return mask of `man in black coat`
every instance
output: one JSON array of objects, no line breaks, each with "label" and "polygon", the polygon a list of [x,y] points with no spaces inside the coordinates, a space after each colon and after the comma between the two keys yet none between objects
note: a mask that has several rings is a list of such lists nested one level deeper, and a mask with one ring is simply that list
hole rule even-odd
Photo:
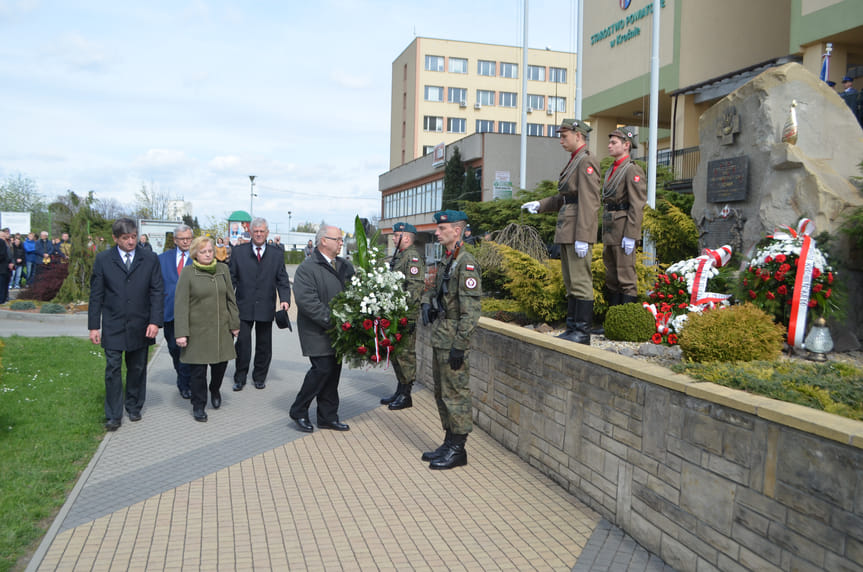
[{"label": "man in black coat", "polygon": [[10,228],[3,228],[0,232],[0,303],[5,303],[8,298],[8,288],[10,279],[15,266],[13,254],[13,248],[9,242],[10,232]]},{"label": "man in black coat", "polygon": [[338,415],[339,397],[338,393],[341,365],[336,359],[331,339],[327,331],[332,327],[329,303],[346,285],[354,274],[354,269],[350,262],[338,256],[344,242],[340,229],[332,226],[321,227],[316,236],[316,250],[298,266],[295,276],[294,292],[298,313],[297,322],[302,353],[309,357],[312,368],[307,372],[302,386],[290,410],[290,415],[302,432],[312,432],[314,428],[309,420],[309,408],[313,400],[317,399],[317,424],[321,428],[343,431],[349,430],[349,426],[339,421]]},{"label": "man in black coat", "polygon": [[[121,217],[112,224],[112,233],[116,246],[101,252],[96,256],[91,276],[88,316],[89,338],[95,344],[101,344],[106,354],[105,384],[106,388],[105,409],[107,430],[113,431],[120,427],[123,415],[124,402],[130,421],[139,421],[146,394],[148,346],[153,344],[163,321],[163,288],[160,266],[156,255],[137,246],[137,228],[134,220]],[[121,370],[124,352],[127,372],[125,398]]]},{"label": "man in black coat", "polygon": [[237,355],[233,391],[241,391],[246,383],[251,357],[251,332],[254,325],[256,339],[254,365],[252,377],[256,389],[264,389],[272,354],[272,323],[275,317],[276,305],[276,293],[278,292],[280,309],[289,309],[291,296],[290,283],[284,263],[284,251],[280,248],[267,245],[268,225],[264,218],[255,218],[251,224],[251,242],[233,248],[230,261],[230,273],[235,291],[241,324],[235,347]]}]

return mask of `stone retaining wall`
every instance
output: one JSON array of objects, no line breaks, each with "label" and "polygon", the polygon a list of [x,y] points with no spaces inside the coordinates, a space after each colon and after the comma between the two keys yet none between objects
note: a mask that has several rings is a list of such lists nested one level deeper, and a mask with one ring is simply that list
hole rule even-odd
[{"label": "stone retaining wall", "polygon": [[[655,365],[482,318],[469,353],[475,424],[612,522],[629,532],[639,543],[680,571],[798,570],[863,571],[863,423],[692,379]],[[431,386],[431,355],[426,331],[420,327],[418,344],[420,381]]]}]

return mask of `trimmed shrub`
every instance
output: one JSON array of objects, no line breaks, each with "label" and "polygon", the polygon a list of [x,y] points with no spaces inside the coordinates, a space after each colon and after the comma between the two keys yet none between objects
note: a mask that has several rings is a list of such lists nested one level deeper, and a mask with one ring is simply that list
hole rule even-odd
[{"label": "trimmed shrub", "polygon": [[707,311],[702,314],[690,313],[685,327],[681,333],[679,343],[685,359],[697,362],[734,362],[777,359],[783,347],[784,329],[780,326],[775,324],[772,317],[752,304],[747,303],[726,308]]},{"label": "trimmed shrub", "polygon": [[66,313],[65,307],[63,305],[56,303],[47,303],[42,305],[40,309],[40,313],[45,314],[59,314]]},{"label": "trimmed shrub", "polygon": [[10,305],[10,309],[20,311],[31,310],[36,308],[35,302],[28,300],[14,300]]},{"label": "trimmed shrub", "polygon": [[49,301],[55,298],[60,290],[68,274],[68,267],[70,266],[59,261],[59,257],[54,256],[50,264],[44,265],[37,265],[34,267],[36,276],[32,285],[28,282],[27,288],[20,293],[21,296],[32,300]]},{"label": "trimmed shrub", "polygon": [[651,313],[639,303],[628,303],[610,307],[606,314],[604,326],[606,339],[618,341],[647,342],[656,331],[656,323]]}]

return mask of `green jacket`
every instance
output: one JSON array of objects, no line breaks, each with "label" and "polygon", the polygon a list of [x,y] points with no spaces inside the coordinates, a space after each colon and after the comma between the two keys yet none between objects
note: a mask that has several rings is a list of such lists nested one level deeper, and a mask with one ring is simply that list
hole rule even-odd
[{"label": "green jacket", "polygon": [[183,269],[177,283],[174,304],[174,317],[175,337],[188,337],[188,346],[181,349],[181,362],[192,364],[215,364],[236,358],[231,330],[240,329],[240,320],[228,266],[217,262],[215,275],[188,265]]},{"label": "green jacket", "polygon": [[405,277],[404,288],[408,293],[408,304],[418,307],[423,292],[425,288],[425,282],[426,266],[422,255],[419,251],[413,244],[400,253],[396,255],[398,257],[392,270],[402,272]]},{"label": "green jacket", "polygon": [[[439,316],[431,325],[431,344],[433,348],[467,350],[470,346],[470,338],[478,322],[481,311],[481,271],[474,257],[462,247],[450,270],[450,278],[448,284],[448,293],[442,297],[442,305],[445,310],[445,316]],[[427,292],[423,297],[423,302],[428,303],[441,291],[445,269],[452,255],[448,255],[437,264],[436,283],[434,289]]]}]

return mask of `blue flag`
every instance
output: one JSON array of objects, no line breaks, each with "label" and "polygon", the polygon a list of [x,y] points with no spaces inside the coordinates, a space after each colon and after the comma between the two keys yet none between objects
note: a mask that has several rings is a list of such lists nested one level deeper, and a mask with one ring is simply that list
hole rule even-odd
[{"label": "blue flag", "polygon": [[829,54],[824,54],[822,57],[822,63],[820,75],[820,79],[825,82],[828,81],[829,61]]}]

